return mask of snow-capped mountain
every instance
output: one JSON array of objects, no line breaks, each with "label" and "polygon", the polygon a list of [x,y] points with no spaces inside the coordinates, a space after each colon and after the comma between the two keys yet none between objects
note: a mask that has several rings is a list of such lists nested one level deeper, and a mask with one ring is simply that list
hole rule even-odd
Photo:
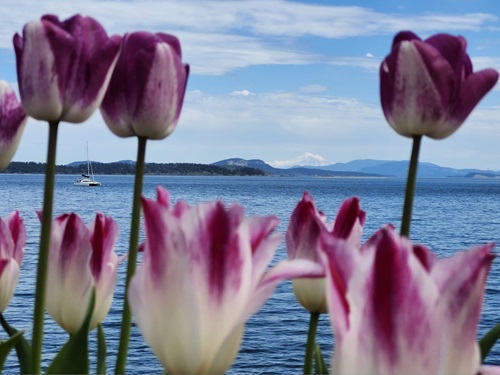
[{"label": "snow-capped mountain", "polygon": [[276,168],[288,168],[300,166],[313,166],[317,167],[320,166],[324,166],[332,164],[332,163],[321,156],[317,154],[309,153],[311,152],[307,152],[299,156],[289,160],[281,161],[269,162],[270,165]]}]

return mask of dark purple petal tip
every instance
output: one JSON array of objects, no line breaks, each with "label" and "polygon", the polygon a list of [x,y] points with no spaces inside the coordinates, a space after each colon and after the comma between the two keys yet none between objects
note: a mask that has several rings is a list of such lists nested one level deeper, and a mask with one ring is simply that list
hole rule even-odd
[{"label": "dark purple petal tip", "polygon": [[403,41],[409,41],[416,40],[420,41],[421,39],[416,34],[411,31],[402,31],[397,34],[396,35],[393,40],[392,47],[393,48],[398,44]]}]

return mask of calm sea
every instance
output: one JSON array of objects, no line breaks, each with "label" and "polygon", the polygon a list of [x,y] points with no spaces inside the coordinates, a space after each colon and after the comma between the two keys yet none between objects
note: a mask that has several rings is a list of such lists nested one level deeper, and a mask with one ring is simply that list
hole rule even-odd
[{"label": "calm sea", "polygon": [[[247,215],[277,215],[281,221],[278,231],[285,232],[290,214],[306,189],[312,194],[319,208],[332,220],[335,216],[340,203],[348,196],[360,196],[362,208],[367,212],[364,240],[387,222],[399,226],[405,181],[401,179],[352,179],[253,177],[191,177],[145,176],[144,196],[155,197],[155,186],[160,185],[170,190],[173,201],[183,199],[192,204],[210,200],[223,199],[226,203],[239,202],[244,205]],[[412,240],[428,246],[441,256],[448,256],[459,250],[490,242],[500,243],[500,180],[450,179],[419,179],[412,228]],[[294,299],[289,282],[283,282],[260,311],[248,321],[241,350],[230,373],[275,374],[301,373],[303,354],[309,316]],[[0,174],[0,216],[4,217],[14,209],[20,210],[27,226],[28,240],[19,283],[15,296],[4,315],[10,323],[30,336],[37,251],[40,226],[34,210],[41,209],[43,188],[43,175],[12,175]],[[98,210],[112,216],[120,224],[120,234],[116,249],[119,256],[127,251],[133,176],[99,176],[102,186],[98,188],[82,188],[71,185],[77,176],[57,176],[54,214],[76,211],[89,224]],[[129,358],[127,368],[129,373],[162,373],[162,368],[143,340],[138,330],[133,327]],[[480,329],[480,334],[500,321],[500,260],[495,260],[490,274]],[[122,263],[114,302],[104,326],[108,341],[108,372],[113,372],[117,346],[125,265]],[[67,338],[66,334],[47,317],[44,341],[44,365],[48,364]],[[328,362],[332,351],[332,337],[328,317],[322,315],[319,326],[318,339]],[[500,345],[496,345],[487,362],[500,365]],[[14,358],[9,358],[4,371],[8,373],[19,372]],[[286,257],[283,242],[277,253],[275,262]]]}]

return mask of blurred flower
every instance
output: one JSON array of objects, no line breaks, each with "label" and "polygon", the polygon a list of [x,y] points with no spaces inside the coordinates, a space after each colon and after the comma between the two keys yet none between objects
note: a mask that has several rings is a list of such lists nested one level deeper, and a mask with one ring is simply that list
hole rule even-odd
[{"label": "blurred flower", "polygon": [[189,69],[187,64],[182,65],[181,46],[176,36],[161,33],[135,32],[125,35],[123,42],[123,46],[107,92],[101,106],[101,112],[106,123],[111,131],[118,136],[123,137],[137,136],[152,139],[163,139],[173,132],[179,117],[184,97]]},{"label": "blurred flower", "polygon": [[106,317],[110,307],[116,282],[118,258],[113,249],[118,233],[118,226],[112,218],[101,213],[97,213],[95,220],[88,229],[78,215],[72,213],[61,215],[53,221],[49,260],[48,279],[49,288],[47,294],[46,304],[47,310],[52,317],[63,329],[72,334],[76,333],[83,323],[93,288],[95,288],[95,306],[90,326],[91,330]]},{"label": "blurred flower", "polygon": [[380,72],[382,108],[386,119],[396,132],[404,136],[425,135],[435,139],[445,138],[457,130],[478,103],[497,82],[498,72],[492,68],[473,73],[471,60],[466,53],[466,40],[460,36],[456,37],[448,34],[437,34],[423,41],[416,35],[408,30],[397,34],[394,39],[391,52],[381,64]]},{"label": "blurred flower", "polygon": [[131,308],[141,332],[159,360],[171,374],[209,374],[224,373],[232,363],[238,351],[245,323],[248,317],[259,309],[273,291],[277,283],[285,278],[319,275],[323,273],[322,266],[306,260],[284,261],[265,272],[281,240],[281,235],[271,235],[279,220],[274,216],[245,218],[243,208],[236,204],[226,209],[222,202],[213,202],[191,207],[181,201],[169,209],[169,196],[166,190],[158,188],[158,201],[143,199],[146,237],[142,262],[131,281],[128,297]]},{"label": "blurred flower", "polygon": [[490,252],[493,245],[481,246],[458,253],[447,259],[437,259],[425,246],[413,245],[408,239],[399,236],[390,225],[378,231],[361,248],[357,249],[327,233],[321,236],[320,257],[327,271],[327,298],[330,309],[337,313],[330,315],[336,342],[332,368],[334,374],[476,374],[480,366],[480,355],[476,337],[487,274],[494,255]]},{"label": "blurred flower", "polygon": [[7,307],[13,295],[18,282],[20,267],[24,254],[24,249],[26,242],[26,230],[24,224],[17,211],[10,214],[5,220],[0,219],[0,312],[3,312]]},{"label": "blurred flower", "polygon": [[76,15],[64,21],[60,21],[55,15],[44,15],[40,20],[32,21],[25,25],[22,37],[16,33],[13,40],[16,56],[19,87],[23,107],[28,114],[38,120],[57,121],[65,121],[78,124],[88,119],[100,104],[110,78],[121,44],[121,37],[115,36],[109,38],[100,24],[92,18]]},{"label": "blurred flower", "polygon": [[[329,229],[325,223],[326,219],[325,215],[317,210],[312,197],[309,193],[305,192],[302,199],[292,213],[286,235],[286,246],[289,259],[306,259],[318,263],[317,243],[322,231],[330,231],[334,236],[345,240],[354,246],[358,246],[361,239],[362,229],[365,219],[365,212],[359,208],[359,199],[354,197],[346,199],[340,207],[336,220],[332,225],[333,229]],[[293,280],[293,290],[298,301],[310,312],[321,313],[327,313],[327,309],[324,278],[298,278]]]},{"label": "blurred flower", "polygon": [[0,170],[4,169],[8,166],[16,151],[23,131],[27,121],[27,117],[16,97],[14,92],[7,82],[3,81],[0,81]]}]

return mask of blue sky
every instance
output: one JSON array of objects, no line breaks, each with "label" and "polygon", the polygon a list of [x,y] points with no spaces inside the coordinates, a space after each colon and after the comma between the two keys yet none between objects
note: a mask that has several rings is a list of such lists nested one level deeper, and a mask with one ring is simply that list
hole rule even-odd
[{"label": "blue sky", "polygon": [[[178,35],[183,49],[183,60],[192,66],[185,102],[177,130],[166,140],[148,142],[147,161],[209,163],[232,157],[256,158],[271,162],[288,160],[306,152],[319,154],[333,163],[361,159],[403,160],[409,157],[411,141],[396,134],[387,124],[380,108],[378,67],[390,48],[393,36],[400,30],[408,28],[424,38],[436,33],[445,32],[466,37],[475,70],[490,67],[500,69],[500,2],[493,0],[278,1],[274,0],[222,1],[102,0],[3,0],[0,4],[0,78],[17,87],[12,37],[27,22],[47,13],[55,14],[63,19],[77,13],[94,17],[112,34],[122,34],[136,30],[159,31]],[[456,134],[442,141],[424,139],[420,160],[458,168],[473,167],[500,170],[500,84],[480,104]],[[98,111],[84,125],[64,124],[60,127],[57,162],[63,164],[85,158],[85,141],[88,140],[92,159],[105,162],[136,158],[136,139],[118,139],[107,129]],[[14,161],[46,161],[47,125],[30,119]]]}]

